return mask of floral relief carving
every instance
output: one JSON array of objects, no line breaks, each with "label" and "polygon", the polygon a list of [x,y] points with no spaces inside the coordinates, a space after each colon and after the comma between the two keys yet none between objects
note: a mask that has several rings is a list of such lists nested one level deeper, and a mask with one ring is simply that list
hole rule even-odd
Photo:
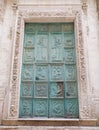
[{"label": "floral relief carving", "polygon": [[88,118],[89,116],[89,111],[87,106],[83,106],[83,108],[81,112],[81,116],[85,117],[83,118]]},{"label": "floral relief carving", "polygon": [[[77,22],[78,29],[77,27],[78,31],[78,39],[79,41],[77,47],[77,56],[79,57],[78,60],[78,65],[79,71],[78,69],[79,81],[80,84],[79,87],[81,95],[85,96],[87,96],[87,79],[86,75],[87,77],[86,68],[85,58],[84,51],[84,43],[82,31],[82,22],[81,15],[78,11],[76,18]],[[80,116],[83,118],[90,118],[89,107],[89,106],[88,102],[86,98],[82,98],[82,96],[80,98],[79,96],[81,105],[80,112]]]},{"label": "floral relief carving", "polygon": [[18,58],[19,54],[19,50],[20,36],[20,32],[21,20],[21,16],[20,15],[18,16],[17,29],[16,36],[15,49],[13,62],[12,75],[11,91],[11,100],[10,104],[11,102],[10,107],[10,115],[8,116],[13,117],[17,117],[18,110],[17,107],[18,109],[17,104],[18,104],[17,101],[17,94],[18,96],[17,89],[18,75],[18,66],[19,56]]},{"label": "floral relief carving", "polygon": [[34,10],[32,6],[32,8],[30,7],[29,9],[27,8],[24,9],[20,7],[21,9],[21,11],[20,11],[23,17],[23,18],[27,19],[25,18],[39,17],[67,17],[65,16],[71,17],[75,17],[75,16],[77,12],[77,9],[79,13],[80,9],[79,7],[67,6],[68,7],[64,7],[60,8],[62,7],[58,8],[56,6],[56,10],[55,8],[52,8],[51,7],[50,12],[48,8],[44,9],[40,8],[38,9],[34,7]]},{"label": "floral relief carving", "polygon": [[[41,12],[33,10],[28,10],[20,11],[18,15],[17,30],[16,35],[15,50],[13,62],[13,67],[12,71],[13,71],[12,77],[11,92],[11,97],[10,105],[9,118],[17,118],[18,116],[18,88],[19,86],[17,85],[19,81],[18,77],[19,77],[18,69],[19,69],[18,63],[20,59],[19,57],[19,53],[21,53],[19,47],[20,49],[20,40],[21,38],[20,29],[22,29],[21,20],[24,21],[23,19],[29,19],[29,20],[36,17],[65,17],[67,18],[71,16],[74,18],[76,18],[76,25],[78,30],[77,33],[78,34],[77,37],[77,55],[78,69],[79,83],[79,89],[80,93],[85,94],[87,94],[87,87],[86,72],[86,68],[84,54],[83,40],[82,31],[82,23],[81,10],[77,9],[73,10],[72,7],[70,13],[69,10],[59,11],[61,10],[54,12]],[[86,107],[82,107],[80,111],[82,112],[80,113],[86,113],[84,114],[80,114],[82,115],[81,118],[85,117],[87,116],[88,118],[89,114],[87,110],[86,112],[86,108],[88,111],[88,105],[85,106],[84,103],[86,103],[85,99],[81,105]],[[81,100],[80,100],[81,102],[83,101]],[[81,98],[80,96],[79,98]]]},{"label": "floral relief carving", "polygon": [[86,88],[87,85],[86,84],[87,80],[86,82],[86,68],[84,54],[84,49],[83,40],[82,31],[82,27],[81,29],[82,25],[81,17],[80,13],[77,14],[78,22],[78,27],[79,25],[78,32],[78,37],[79,43],[78,48],[79,62],[79,66],[80,70],[79,68],[80,82],[81,88],[83,88],[83,93],[85,93],[87,89]]}]

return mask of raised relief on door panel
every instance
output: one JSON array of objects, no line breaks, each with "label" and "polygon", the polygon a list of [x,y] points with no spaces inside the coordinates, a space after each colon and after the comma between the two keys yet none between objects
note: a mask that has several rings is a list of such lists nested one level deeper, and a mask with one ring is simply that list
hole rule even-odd
[{"label": "raised relief on door panel", "polygon": [[36,28],[37,27],[30,23],[28,24],[26,24],[26,30],[25,28],[26,32],[27,33],[34,33]]},{"label": "raised relief on door panel", "polygon": [[50,116],[53,117],[64,117],[64,101],[63,100],[59,100],[55,99],[57,100],[54,99],[52,100],[50,100]]},{"label": "raised relief on door panel", "polygon": [[21,99],[21,115],[25,117],[29,117],[32,116],[32,100],[28,99]]},{"label": "raised relief on door panel", "polygon": [[51,51],[50,58],[51,56],[51,61],[54,62],[62,61],[63,59],[63,54],[62,41],[62,35],[58,34],[53,34],[50,41],[51,42],[50,45]]},{"label": "raised relief on door panel", "polygon": [[47,52],[48,50],[47,51],[48,44],[48,36],[46,35],[38,35],[37,38],[36,52],[36,61],[39,62],[47,62],[48,58],[48,56]]},{"label": "raised relief on door panel", "polygon": [[47,100],[37,99],[35,99],[34,102],[34,116],[37,117],[47,117],[48,115],[48,105],[46,104],[48,104]]},{"label": "raised relief on door panel", "polygon": [[33,64],[34,58],[34,49],[24,49],[24,63],[29,63]]},{"label": "raised relief on door panel", "polygon": [[46,81],[48,80],[48,67],[46,66],[41,65],[43,66],[36,66],[36,70],[35,79],[37,81],[43,81],[41,80]]},{"label": "raised relief on door panel", "polygon": [[78,116],[78,103],[77,99],[69,99],[67,100],[66,101],[66,108],[65,113],[66,111],[66,117],[73,117],[71,118],[76,117]]},{"label": "raised relief on door panel", "polygon": [[27,97],[32,97],[33,95],[33,84],[32,83],[28,84],[30,83],[22,83],[22,96]]},{"label": "raised relief on door panel", "polygon": [[66,89],[65,94],[67,98],[76,98],[77,96],[77,83],[75,82],[68,82],[70,83],[66,83]]},{"label": "raised relief on door panel", "polygon": [[48,32],[48,25],[38,25],[38,27],[37,32],[40,33],[44,33]]},{"label": "raised relief on door panel", "polygon": [[33,72],[33,66],[29,65],[24,65],[23,69],[22,70],[22,80],[25,81],[32,81],[34,76],[32,75],[34,75]]},{"label": "raised relief on door panel", "polygon": [[66,72],[65,70],[66,75],[66,79],[67,81],[71,81],[74,80],[72,81],[76,80],[76,69],[74,65],[66,65]]},{"label": "raised relief on door panel", "polygon": [[70,47],[74,47],[74,35],[72,34],[66,34],[68,33],[64,34],[64,46],[65,48]]},{"label": "raised relief on door panel", "polygon": [[58,66],[54,65],[56,66],[51,66],[51,80],[63,80],[63,66]]},{"label": "raised relief on door panel", "polygon": [[35,84],[34,93],[34,97],[37,98],[41,98],[39,97],[43,98],[47,98],[48,96],[48,85],[43,83],[37,83]]},{"label": "raised relief on door panel", "polygon": [[75,56],[74,49],[67,49],[63,50],[65,51],[65,60],[66,64],[71,63],[75,63]]},{"label": "raised relief on door panel", "polygon": [[35,37],[34,36],[36,35],[32,34],[26,34],[25,37],[25,47],[34,47],[35,45]]},{"label": "raised relief on door panel", "polygon": [[50,86],[50,98],[63,98],[64,96],[64,91],[63,93],[64,89],[64,85],[63,82],[57,82],[55,83],[51,83]]}]

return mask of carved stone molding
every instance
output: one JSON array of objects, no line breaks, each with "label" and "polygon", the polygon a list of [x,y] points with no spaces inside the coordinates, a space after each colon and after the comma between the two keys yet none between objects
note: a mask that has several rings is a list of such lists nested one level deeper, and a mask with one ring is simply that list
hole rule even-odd
[{"label": "carved stone molding", "polygon": [[18,0],[13,0],[12,5],[12,9],[15,10],[17,9],[18,5]]},{"label": "carved stone molding", "polygon": [[19,76],[18,70],[18,66],[19,62],[18,64],[19,58],[19,48],[20,44],[19,46],[20,40],[20,34],[21,20],[21,16],[19,13],[18,17],[17,26],[16,36],[15,47],[14,55],[13,64],[12,74],[11,87],[11,100],[10,104],[11,102],[10,107],[10,113],[9,117],[13,117],[16,118],[18,113],[18,101],[17,103],[18,99],[17,100],[18,96],[17,98],[18,95],[18,90],[17,92],[18,82],[19,81],[18,78],[19,77],[18,74]]},{"label": "carved stone molding", "polygon": [[84,14],[87,15],[87,9],[88,5],[87,4],[87,0],[81,0],[82,8]]},{"label": "carved stone molding", "polygon": [[51,19],[51,18],[55,17],[54,18],[58,17],[61,19],[62,17],[66,19],[67,19],[70,17],[72,17],[73,21],[75,20],[75,24],[76,32],[75,31],[76,39],[75,43],[76,41],[77,58],[78,76],[78,81],[79,105],[79,109],[80,117],[81,119],[86,118],[90,118],[89,108],[87,98],[83,98],[87,96],[87,86],[86,69],[85,59],[84,50],[84,44],[82,30],[82,15],[81,10],[77,9],[73,10],[75,9],[71,8],[70,11],[65,9],[64,11],[56,10],[58,11],[46,11],[42,12],[33,10],[33,9],[21,11],[19,11],[18,16],[17,27],[16,31],[15,44],[15,48],[13,61],[12,74],[11,82],[10,86],[11,90],[10,97],[10,105],[9,110],[8,119],[10,118],[14,119],[15,117],[16,119],[18,118],[19,108],[19,91],[20,87],[19,84],[20,66],[21,66],[20,62],[21,58],[20,59],[21,50],[23,49],[19,49],[22,47],[22,43],[21,42],[23,38],[23,33],[22,35],[24,28],[24,21],[31,21],[36,18],[45,18],[45,21],[47,17]]}]

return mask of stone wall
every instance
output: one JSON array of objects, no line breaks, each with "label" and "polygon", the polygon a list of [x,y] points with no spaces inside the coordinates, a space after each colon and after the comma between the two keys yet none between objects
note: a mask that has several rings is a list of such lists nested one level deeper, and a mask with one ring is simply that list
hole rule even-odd
[{"label": "stone wall", "polygon": [[[11,119],[18,120],[18,105],[19,93],[18,95],[19,90],[20,74],[20,69],[22,50],[22,44],[23,40],[22,38],[23,34],[22,34],[24,26],[23,25],[24,21],[31,21],[35,22],[39,20],[48,22],[48,21],[53,19],[54,22],[56,18],[59,21],[64,21],[64,19],[68,21],[73,20],[75,20],[76,16],[77,15],[81,14],[82,28],[81,32],[82,36],[81,37],[83,41],[81,46],[80,49],[83,46],[84,51],[80,50],[77,51],[83,53],[84,57],[84,65],[85,67],[81,69],[83,72],[80,71],[79,78],[79,86],[81,86],[79,89],[80,114],[80,118],[82,119],[86,119],[90,120],[92,119],[95,121],[99,119],[99,86],[98,88],[99,80],[99,57],[98,59],[99,51],[99,22],[97,10],[97,5],[98,0],[62,0],[54,0],[56,1],[50,0],[41,0],[43,1],[37,0],[31,1],[25,0],[1,0],[0,3],[0,40],[1,38],[0,45],[0,61],[1,59],[0,66],[0,121],[1,125],[3,121],[3,120],[7,120]],[[91,127],[85,127],[87,128],[79,127],[39,127],[14,127],[13,125],[12,129],[29,129],[31,130],[35,129],[50,130],[60,129],[73,130],[81,130],[86,129],[91,130]],[[92,130],[98,130],[99,128],[93,127]],[[84,81],[80,78],[80,75],[84,77]],[[7,129],[5,126],[0,128],[1,129]],[[12,128],[9,125],[8,129]],[[77,18],[75,22],[79,21]],[[79,68],[79,70],[82,66],[82,64]],[[18,77],[16,82],[16,76]],[[99,124],[99,121],[97,121],[97,124]],[[15,82],[16,84],[16,89],[15,86]],[[71,18],[70,16],[71,13]],[[80,85],[83,84],[82,86]]]},{"label": "stone wall", "polygon": [[74,126],[70,127],[66,126],[68,127],[46,127],[48,126],[44,127],[40,126],[40,127],[31,126],[29,127],[27,126],[23,127],[19,126],[13,127],[14,126],[10,127],[6,126],[8,127],[4,127],[0,128],[0,130],[99,130],[99,128],[97,127],[72,127]]}]

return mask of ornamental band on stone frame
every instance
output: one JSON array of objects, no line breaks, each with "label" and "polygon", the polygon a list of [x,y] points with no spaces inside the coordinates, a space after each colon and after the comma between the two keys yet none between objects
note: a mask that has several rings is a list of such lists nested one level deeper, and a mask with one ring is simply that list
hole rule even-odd
[{"label": "ornamental band on stone frame", "polygon": [[14,52],[12,70],[12,75],[10,85],[10,100],[8,114],[8,119],[18,119],[19,109],[19,99],[20,83],[20,74],[22,51],[22,46],[24,31],[24,23],[25,19],[27,21],[33,22],[32,20],[36,18],[42,18],[42,16],[45,20],[45,22],[47,18],[50,18],[50,23],[52,18],[60,18],[60,20],[63,18],[67,19],[72,18],[72,19],[75,23],[75,37],[77,61],[78,79],[78,86],[79,104],[79,117],[82,118],[90,118],[89,108],[87,98],[87,84],[86,69],[84,53],[84,46],[82,30],[82,14],[80,9],[78,10],[74,10],[73,11],[72,6],[70,10],[66,10],[66,9],[61,11],[59,10],[51,12],[46,12],[48,11],[41,12],[34,10],[27,10],[19,11],[18,14],[18,18],[16,28],[16,33],[14,47]]}]

